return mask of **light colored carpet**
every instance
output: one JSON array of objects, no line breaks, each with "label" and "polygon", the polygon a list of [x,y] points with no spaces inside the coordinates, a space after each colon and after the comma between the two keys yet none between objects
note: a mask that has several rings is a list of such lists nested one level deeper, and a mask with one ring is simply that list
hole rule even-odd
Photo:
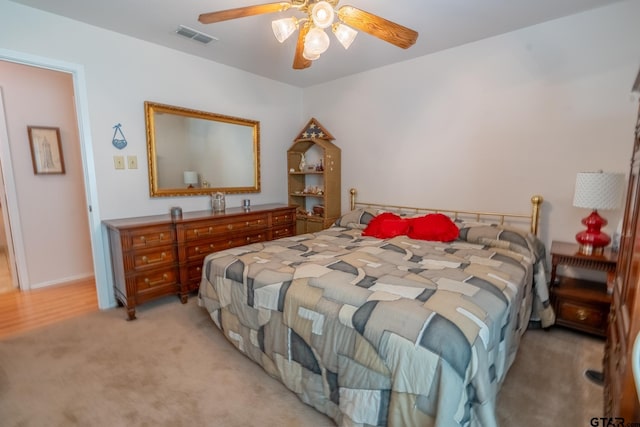
[{"label": "light colored carpet", "polygon": [[[0,425],[5,426],[244,426],[333,426],[332,421],[305,404],[278,382],[270,377],[257,365],[235,350],[192,296],[185,306],[172,296],[138,307],[136,321],[126,322],[124,309],[115,309],[88,314],[15,337],[0,341]],[[501,426],[565,426],[568,420],[575,426],[590,425],[587,420],[602,413],[602,389],[584,378],[584,369],[601,367],[603,341],[559,328],[549,331],[531,330],[526,333],[519,353],[498,398],[498,413]]]}]

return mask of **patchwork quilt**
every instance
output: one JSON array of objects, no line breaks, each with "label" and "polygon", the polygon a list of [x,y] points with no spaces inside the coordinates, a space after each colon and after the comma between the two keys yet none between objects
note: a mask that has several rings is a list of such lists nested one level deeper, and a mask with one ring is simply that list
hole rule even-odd
[{"label": "patchwork quilt", "polygon": [[416,240],[403,236],[386,239],[362,236],[362,224],[341,222],[319,233],[302,235],[215,252],[205,257],[199,301],[230,342],[308,404],[331,417],[339,426],[496,426],[495,406],[497,393],[510,366],[532,313],[544,322],[553,322],[546,285],[544,246],[533,235],[503,226],[461,223],[459,239],[449,243]]}]

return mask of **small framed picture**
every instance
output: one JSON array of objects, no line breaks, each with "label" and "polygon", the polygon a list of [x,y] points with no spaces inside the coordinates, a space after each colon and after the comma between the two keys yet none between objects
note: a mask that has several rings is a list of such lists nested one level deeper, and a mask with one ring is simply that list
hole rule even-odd
[{"label": "small framed picture", "polygon": [[62,150],[61,145],[60,130],[56,127],[28,126],[28,131],[34,174],[64,174],[65,170]]}]

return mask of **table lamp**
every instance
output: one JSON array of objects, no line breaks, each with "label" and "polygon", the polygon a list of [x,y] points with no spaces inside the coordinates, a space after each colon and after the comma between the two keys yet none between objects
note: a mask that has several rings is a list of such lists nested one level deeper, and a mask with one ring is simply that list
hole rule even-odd
[{"label": "table lamp", "polygon": [[597,172],[582,172],[577,174],[573,206],[583,208],[592,209],[591,214],[580,221],[588,228],[576,234],[576,239],[579,244],[579,253],[586,255],[602,255],[605,247],[611,242],[610,236],[600,230],[609,223],[598,214],[598,210],[611,210],[620,208],[624,186],[624,174],[616,173],[606,173],[599,171]]},{"label": "table lamp", "polygon": [[194,188],[194,184],[198,184],[198,175],[196,171],[184,171],[183,176],[184,174],[184,182],[188,187],[186,188]]}]

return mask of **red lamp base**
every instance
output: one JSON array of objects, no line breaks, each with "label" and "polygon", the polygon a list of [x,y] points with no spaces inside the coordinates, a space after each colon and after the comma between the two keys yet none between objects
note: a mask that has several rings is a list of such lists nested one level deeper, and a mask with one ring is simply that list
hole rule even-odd
[{"label": "red lamp base", "polygon": [[582,224],[586,226],[587,230],[582,231],[576,234],[576,240],[579,244],[579,253],[586,255],[602,255],[606,246],[611,242],[611,238],[605,233],[601,231],[601,227],[605,226],[609,223],[598,214],[597,210],[594,210],[590,215],[582,220]]}]

